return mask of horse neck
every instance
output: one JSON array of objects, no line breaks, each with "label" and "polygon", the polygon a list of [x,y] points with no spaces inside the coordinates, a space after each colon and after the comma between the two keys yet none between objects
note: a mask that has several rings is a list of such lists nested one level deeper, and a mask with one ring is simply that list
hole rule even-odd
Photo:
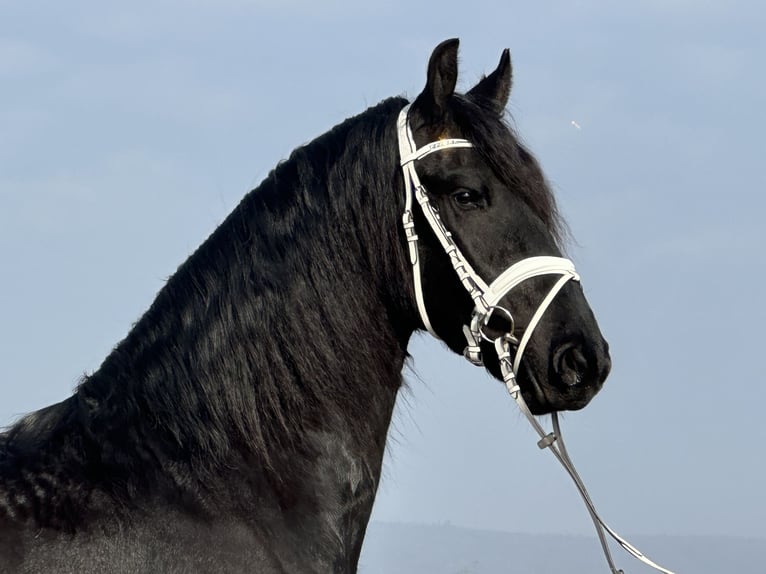
[{"label": "horse neck", "polygon": [[[254,190],[165,286],[148,312],[78,392],[95,442],[108,452],[136,453],[131,437],[139,436],[151,443],[146,453],[187,465],[200,480],[220,476],[221,470],[245,461],[272,477],[268,484],[283,484],[286,497],[300,490],[300,481],[316,481],[317,467],[340,480],[359,479],[361,498],[374,496],[389,425],[412,327],[405,305],[404,257],[396,232],[396,209],[389,206],[397,174],[393,160],[390,181],[367,181],[363,191],[346,181],[350,172],[363,170],[336,162],[309,192],[285,188],[296,183],[289,172],[312,171],[313,167],[293,160],[277,169],[260,188]],[[372,149],[354,160],[371,169],[381,157]],[[319,174],[311,172],[302,179],[316,181]]]}]

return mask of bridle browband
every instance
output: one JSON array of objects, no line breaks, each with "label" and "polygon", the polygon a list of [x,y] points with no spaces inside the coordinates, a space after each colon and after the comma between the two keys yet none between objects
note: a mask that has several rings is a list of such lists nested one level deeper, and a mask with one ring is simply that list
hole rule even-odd
[{"label": "bridle browband", "polygon": [[[613,574],[623,574],[614,565],[604,532],[614,538],[629,553],[646,564],[665,574],[674,574],[650,560],[603,522],[597,513],[584,485],[570,459],[563,441],[556,412],[552,413],[554,432],[546,433],[529,409],[521,394],[516,378],[524,350],[542,316],[555,297],[567,282],[580,280],[573,263],[567,258],[548,256],[529,257],[513,264],[488,284],[475,271],[452,238],[421,183],[415,168],[415,162],[433,153],[447,149],[472,148],[474,144],[464,139],[442,139],[417,148],[408,119],[409,103],[400,111],[397,124],[400,159],[405,185],[405,206],[402,222],[413,272],[413,279],[417,308],[424,326],[437,339],[441,338],[434,330],[427,312],[423,293],[417,235],[413,215],[413,206],[416,201],[432,231],[447,255],[455,272],[474,303],[474,308],[470,324],[462,327],[467,344],[464,350],[465,359],[477,366],[484,365],[480,345],[482,340],[493,343],[498,357],[504,382],[510,394],[539,436],[538,446],[542,449],[548,448],[562,465],[573,480],[584,501],[593,521],[607,561]],[[511,312],[499,305],[500,300],[523,281],[542,275],[559,275],[559,278],[537,308],[519,341],[514,334],[514,321]],[[510,330],[494,338],[489,337],[482,331],[495,311],[503,312],[510,321]],[[517,347],[512,354],[512,345]]]}]

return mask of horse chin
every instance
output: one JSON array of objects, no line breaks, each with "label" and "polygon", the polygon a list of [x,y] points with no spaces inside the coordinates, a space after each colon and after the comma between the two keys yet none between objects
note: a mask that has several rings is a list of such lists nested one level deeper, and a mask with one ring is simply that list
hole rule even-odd
[{"label": "horse chin", "polygon": [[[590,403],[591,399],[597,394],[599,388],[583,387],[568,389],[561,389],[541,380],[532,369],[522,361],[521,367],[517,377],[518,384],[521,389],[521,396],[532,414],[537,415],[549,414],[553,412],[581,410]],[[485,363],[486,369],[496,378],[502,382],[502,376],[498,361],[494,361]]]},{"label": "horse chin", "polygon": [[549,413],[559,409],[553,407],[544,390],[544,387],[531,371],[530,369],[526,369],[522,366],[517,378],[518,385],[521,389],[521,395],[531,412],[536,415],[541,415]]}]

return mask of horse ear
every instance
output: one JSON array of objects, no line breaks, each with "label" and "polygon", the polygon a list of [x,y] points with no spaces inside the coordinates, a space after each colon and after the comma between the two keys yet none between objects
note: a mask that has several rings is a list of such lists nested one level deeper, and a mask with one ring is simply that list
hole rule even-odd
[{"label": "horse ear", "polygon": [[440,43],[434,50],[429,61],[427,75],[427,83],[425,89],[416,99],[416,104],[412,107],[417,107],[421,113],[433,119],[439,118],[446,112],[448,101],[454,93],[457,80],[458,68],[457,54],[458,54],[459,39],[453,38]]},{"label": "horse ear", "polygon": [[466,94],[476,100],[486,102],[490,104],[498,114],[502,114],[507,104],[510,93],[512,82],[512,70],[509,50],[505,49],[502,54],[500,61],[496,69],[489,75],[483,78]]}]

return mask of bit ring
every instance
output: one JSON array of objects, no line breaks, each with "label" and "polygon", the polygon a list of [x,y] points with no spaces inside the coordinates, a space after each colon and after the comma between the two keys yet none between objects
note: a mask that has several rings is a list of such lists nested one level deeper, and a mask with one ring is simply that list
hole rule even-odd
[{"label": "bit ring", "polygon": [[[494,344],[498,339],[505,338],[514,343],[519,343],[514,334],[515,328],[515,321],[509,310],[499,305],[494,305],[489,307],[487,312],[484,316],[480,326],[478,327],[478,331],[482,339],[487,342]],[[509,331],[501,334],[494,338],[487,336],[484,332],[483,328],[487,326],[492,315],[495,310],[498,310],[504,313],[507,317],[511,326]]]}]

